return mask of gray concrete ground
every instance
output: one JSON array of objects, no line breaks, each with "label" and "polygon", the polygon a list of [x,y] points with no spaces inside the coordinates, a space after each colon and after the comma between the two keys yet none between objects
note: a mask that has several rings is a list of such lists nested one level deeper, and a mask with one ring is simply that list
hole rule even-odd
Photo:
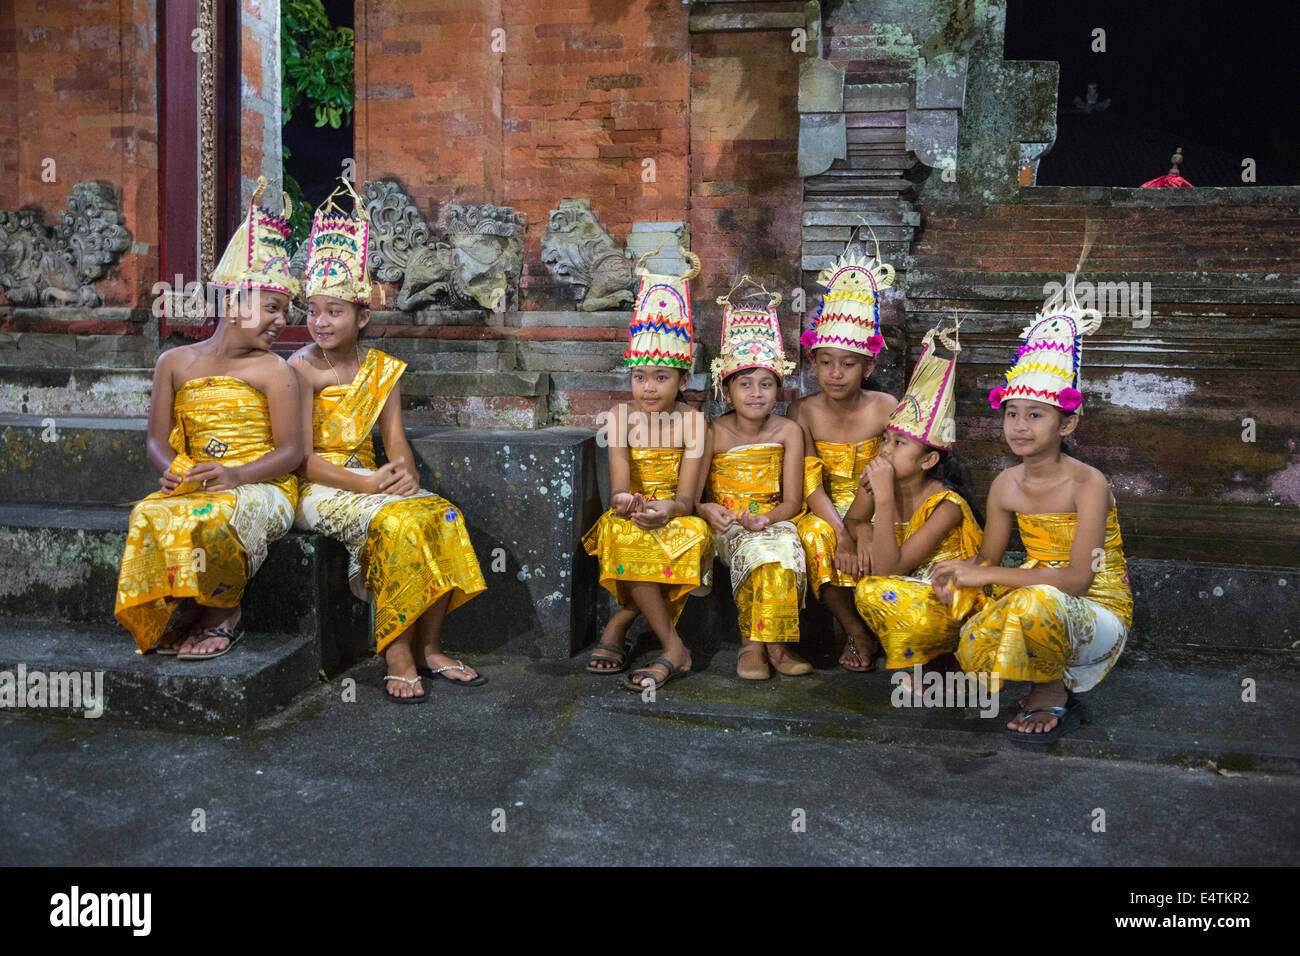
[{"label": "gray concrete ground", "polygon": [[[373,660],[351,670],[357,700],[345,703],[343,679],[322,685],[244,735],[223,737],[112,726],[106,719],[0,717],[0,861],[11,864],[709,864],[1294,865],[1298,859],[1300,787],[1295,655],[1288,652],[1196,652],[1134,648],[1088,701],[1093,720],[1054,754],[1026,753],[1000,740],[1002,722],[971,711],[894,709],[887,677],[821,669],[809,677],[745,685],[734,677],[735,646],[724,648],[650,703],[618,687],[621,678],[588,676],[572,661],[469,657],[492,681],[481,689],[431,685],[428,704],[402,708],[381,700],[381,664]],[[1243,678],[1256,681],[1256,703],[1241,701]]]}]

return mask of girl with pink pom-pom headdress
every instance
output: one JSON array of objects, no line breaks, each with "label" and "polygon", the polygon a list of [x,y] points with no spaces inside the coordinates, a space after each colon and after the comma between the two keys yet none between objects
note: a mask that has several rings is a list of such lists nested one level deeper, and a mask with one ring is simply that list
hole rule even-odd
[{"label": "girl with pink pom-pom headdress", "polygon": [[[1133,602],[1114,496],[1104,473],[1066,454],[1061,440],[1076,429],[1083,398],[1079,389],[1082,337],[1101,326],[1101,314],[1081,307],[1074,295],[1073,274],[1065,287],[1049,299],[1028,328],[1004,383],[989,394],[992,406],[1002,412],[1004,439],[1021,462],[997,475],[990,487],[984,536],[979,554],[969,560],[940,562],[930,577],[937,597],[953,608],[953,617],[984,605],[962,625],[955,656],[962,669],[998,689],[1002,681],[1029,681],[1030,686],[1003,732],[1019,745],[1047,747],[1088,718],[1079,695],[1094,688],[1110,671],[1123,649],[1132,620]],[[1014,519],[1028,557],[1019,568],[1001,567]]]}]

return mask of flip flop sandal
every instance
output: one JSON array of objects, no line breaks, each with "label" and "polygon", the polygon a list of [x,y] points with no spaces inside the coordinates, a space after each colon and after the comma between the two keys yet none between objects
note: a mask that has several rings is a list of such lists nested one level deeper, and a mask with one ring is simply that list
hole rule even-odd
[{"label": "flip flop sandal", "polygon": [[[400,697],[388,692],[385,687],[384,694],[392,703],[404,705],[425,703],[429,696],[427,692],[417,695],[413,695],[406,697]],[[384,681],[393,680],[400,681],[413,688],[419,682],[423,690],[422,680],[420,676],[408,679],[395,675],[385,675]]]},{"label": "flip flop sandal", "polygon": [[[869,655],[863,667],[855,668],[848,667],[841,662],[839,666],[852,673],[870,673],[876,671],[875,658],[877,655],[874,653]],[[857,648],[857,644],[854,638],[848,637],[846,640],[846,647],[859,664],[864,664],[862,657]]]},{"label": "flip flop sandal", "polygon": [[197,636],[200,641],[212,638],[224,638],[229,642],[223,650],[205,654],[189,653],[176,653],[177,660],[188,661],[208,660],[222,656],[229,652],[240,640],[244,634],[243,624],[237,624],[233,630],[223,625],[212,628],[207,628],[200,630]]},{"label": "flip flop sandal", "polygon": [[1004,727],[1003,733],[1019,746],[1034,748],[1048,748],[1056,743],[1067,733],[1086,723],[1083,705],[1070,693],[1065,707],[1048,707],[1020,711],[1018,719],[1022,721],[1035,714],[1047,714],[1057,717],[1057,723],[1051,730],[1044,732],[1024,732]]},{"label": "flip flop sandal", "polygon": [[[671,681],[684,676],[690,672],[690,668],[677,669],[668,659],[661,657],[653,660],[645,667],[636,669],[624,682],[625,689],[632,691],[644,691],[651,688],[637,683],[638,676],[650,676],[654,682],[653,689],[657,691]],[[663,664],[667,669],[667,676],[662,680],[657,679],[648,669],[657,664]]]},{"label": "flip flop sandal", "polygon": [[[585,668],[588,672],[598,674],[611,674],[620,673],[626,670],[629,664],[627,647],[620,649],[614,645],[604,642],[598,642],[590,654]],[[595,656],[595,651],[601,649],[618,655],[619,659],[615,662],[612,658]],[[593,667],[595,662],[603,662],[618,665],[611,667]]]},{"label": "flip flop sandal", "polygon": [[480,674],[468,681],[447,677],[443,672],[449,670],[459,670],[463,672],[466,668],[461,661],[457,660],[455,665],[448,665],[435,670],[425,667],[417,667],[417,674],[422,677],[435,678],[457,685],[470,687],[479,686],[487,683],[487,677]]}]

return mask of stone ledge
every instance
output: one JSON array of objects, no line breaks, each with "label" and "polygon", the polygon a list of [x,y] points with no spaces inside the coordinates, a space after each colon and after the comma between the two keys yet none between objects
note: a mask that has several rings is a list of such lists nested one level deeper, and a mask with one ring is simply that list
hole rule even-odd
[{"label": "stone ledge", "polygon": [[[121,556],[125,544],[129,507],[57,507],[2,503],[0,507],[0,599],[0,616],[19,618],[39,615],[45,621],[114,628],[113,608]],[[347,554],[342,545],[318,535],[293,531],[270,545],[265,563],[246,590],[244,604],[247,626],[258,633],[293,634],[313,640],[318,667],[333,675],[369,654],[369,609],[353,597],[346,584]],[[124,648],[131,651],[134,646],[126,629],[117,628]]]},{"label": "stone ledge", "polygon": [[[211,661],[183,662],[171,657],[136,654],[129,634],[123,629],[4,619],[5,640],[0,646],[0,669],[16,675],[20,666],[27,672],[102,672],[103,699],[100,719],[109,723],[203,732],[244,729],[286,705],[320,681],[321,657],[312,637],[248,632],[233,653]],[[0,714],[62,720],[85,719],[84,710],[31,706],[0,709]]]}]

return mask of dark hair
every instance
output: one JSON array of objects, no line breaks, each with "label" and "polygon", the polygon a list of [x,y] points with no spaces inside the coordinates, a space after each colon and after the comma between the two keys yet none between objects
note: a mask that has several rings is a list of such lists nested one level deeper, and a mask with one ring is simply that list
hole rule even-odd
[{"label": "dark hair", "polygon": [[974,494],[971,489],[967,470],[960,460],[948,450],[935,449],[930,446],[924,446],[929,450],[937,451],[940,460],[925,474],[928,479],[937,480],[947,488],[957,493],[967,502],[978,525],[983,529],[985,518],[982,510],[978,505]]}]

